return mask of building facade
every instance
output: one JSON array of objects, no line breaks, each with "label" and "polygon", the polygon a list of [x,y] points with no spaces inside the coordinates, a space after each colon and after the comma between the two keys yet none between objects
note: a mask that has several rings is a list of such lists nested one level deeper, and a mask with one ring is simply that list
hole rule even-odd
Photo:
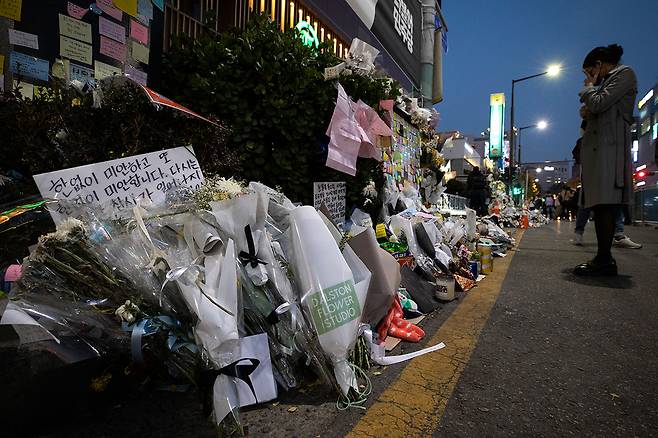
[{"label": "building facade", "polygon": [[572,173],[574,167],[572,160],[563,160],[561,161],[547,161],[524,163],[521,168],[523,173],[527,173],[530,180],[534,180],[538,185],[542,193],[553,192],[558,192],[570,179],[574,177]]},{"label": "building facade", "polygon": [[658,159],[658,84],[645,93],[638,103],[639,116],[635,128],[631,150],[634,172],[634,188],[635,192],[634,219],[641,221],[658,221],[658,167],[656,163]]}]

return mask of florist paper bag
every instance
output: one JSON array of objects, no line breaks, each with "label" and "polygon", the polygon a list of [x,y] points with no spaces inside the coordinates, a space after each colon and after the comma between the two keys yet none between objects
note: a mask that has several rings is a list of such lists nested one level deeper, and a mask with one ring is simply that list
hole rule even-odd
[{"label": "florist paper bag", "polygon": [[354,276],[327,227],[315,209],[309,206],[301,206],[291,212],[291,225],[292,263],[297,279],[301,303],[313,325],[323,349],[334,365],[334,373],[343,393],[347,394],[350,387],[356,384],[353,372],[347,361],[348,354],[355,342],[361,315],[362,305],[359,300]]},{"label": "florist paper bag", "polygon": [[400,266],[393,256],[378,246],[373,228],[369,228],[349,240],[348,244],[372,274],[364,307],[361,320],[373,327],[386,315],[392,303],[400,283]]}]

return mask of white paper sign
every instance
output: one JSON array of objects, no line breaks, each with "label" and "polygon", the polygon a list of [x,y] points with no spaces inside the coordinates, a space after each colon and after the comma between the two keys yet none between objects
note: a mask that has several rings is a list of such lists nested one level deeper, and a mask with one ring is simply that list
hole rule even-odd
[{"label": "white paper sign", "polygon": [[139,199],[147,198],[155,202],[162,200],[166,192],[174,187],[185,186],[197,188],[204,179],[200,166],[191,146],[176,148],[139,155],[36,175],[34,179],[43,198],[55,199],[69,201],[55,204],[51,209],[51,214],[56,225],[68,216],[75,215],[76,206],[88,204],[99,204],[107,214],[116,218],[132,216],[131,209],[136,206]]},{"label": "white paper sign", "polygon": [[332,221],[341,226],[343,225],[345,220],[346,200],[346,182],[314,182],[314,207],[319,210],[323,203],[329,211]]},{"label": "white paper sign", "polygon": [[10,44],[26,47],[34,49],[39,49],[38,40],[38,36],[33,34],[28,33],[13,29],[9,29],[9,40]]}]

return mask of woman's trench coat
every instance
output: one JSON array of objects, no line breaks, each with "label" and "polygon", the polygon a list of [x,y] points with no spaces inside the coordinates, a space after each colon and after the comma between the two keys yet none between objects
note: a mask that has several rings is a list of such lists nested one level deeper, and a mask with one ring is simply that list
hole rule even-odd
[{"label": "woman's trench coat", "polygon": [[599,86],[587,86],[579,93],[581,102],[588,108],[587,126],[583,137],[581,151],[582,173],[582,189],[581,204],[588,208],[602,204],[631,204],[632,198],[631,126],[633,122],[633,112],[637,90],[637,83],[635,74],[629,66],[619,65],[612,70]]}]

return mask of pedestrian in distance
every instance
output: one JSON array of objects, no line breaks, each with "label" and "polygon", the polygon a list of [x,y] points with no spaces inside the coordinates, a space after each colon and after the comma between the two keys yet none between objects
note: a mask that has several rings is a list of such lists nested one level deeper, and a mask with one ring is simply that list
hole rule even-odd
[{"label": "pedestrian in distance", "polygon": [[474,210],[475,210],[478,215],[482,216],[486,215],[486,204],[487,192],[486,188],[487,186],[485,177],[478,166],[475,166],[467,178],[467,190],[470,202],[469,203],[469,207]]},{"label": "pedestrian in distance", "polygon": [[550,220],[555,219],[555,200],[554,195],[550,194],[546,196],[545,201],[546,211],[546,215]]},{"label": "pedestrian in distance", "polygon": [[584,87],[579,94],[586,111],[586,127],[582,140],[580,153],[582,164],[582,189],[580,206],[593,209],[597,241],[597,253],[594,259],[577,266],[574,271],[576,275],[617,275],[618,269],[611,252],[615,231],[615,224],[620,207],[630,204],[632,195],[632,165],[630,160],[631,128],[633,121],[633,109],[637,92],[637,82],[635,74],[631,68],[620,63],[623,50],[621,46],[615,44],[605,47],[597,47],[589,52],[583,61]]}]

